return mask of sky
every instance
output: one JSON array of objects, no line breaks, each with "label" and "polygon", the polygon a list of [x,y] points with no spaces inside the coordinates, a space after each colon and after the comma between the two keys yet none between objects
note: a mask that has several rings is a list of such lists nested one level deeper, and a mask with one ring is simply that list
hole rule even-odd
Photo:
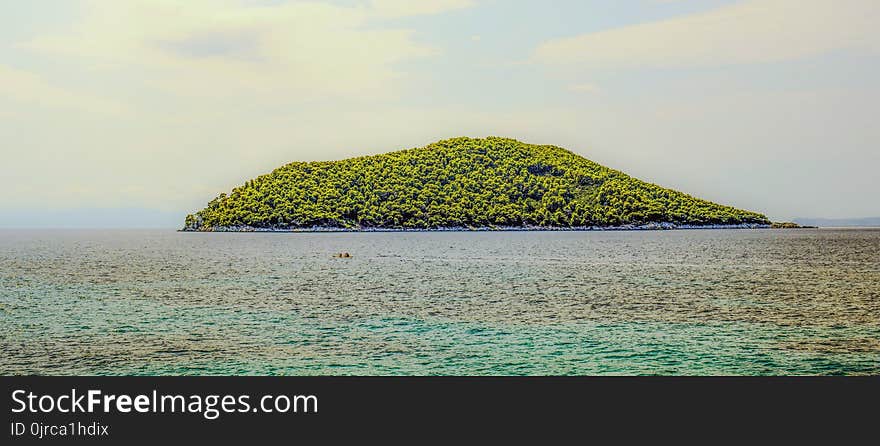
[{"label": "sky", "polygon": [[0,227],[176,227],[215,196],[290,161],[331,160],[421,146],[453,136],[507,136],[531,143],[558,145],[633,176],[703,198],[763,213],[775,221],[803,217],[845,218],[879,216],[880,117],[880,3],[875,0],[544,0],[401,0],[317,1],[245,0],[46,0],[0,2],[0,179]]}]

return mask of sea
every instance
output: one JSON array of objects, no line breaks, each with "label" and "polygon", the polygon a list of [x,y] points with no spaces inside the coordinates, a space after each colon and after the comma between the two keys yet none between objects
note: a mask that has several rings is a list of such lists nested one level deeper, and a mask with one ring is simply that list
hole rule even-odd
[{"label": "sea", "polygon": [[880,229],[724,229],[625,231],[291,233],[186,233],[169,230],[0,230],[0,375],[802,375],[880,375]]}]

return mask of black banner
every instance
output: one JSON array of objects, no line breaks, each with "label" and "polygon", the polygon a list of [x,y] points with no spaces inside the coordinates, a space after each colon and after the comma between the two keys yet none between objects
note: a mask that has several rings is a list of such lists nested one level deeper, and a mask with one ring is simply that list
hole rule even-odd
[{"label": "black banner", "polygon": [[728,436],[748,436],[768,431],[817,434],[830,428],[836,437],[866,430],[875,423],[879,378],[751,378],[467,377],[3,377],[3,411],[6,417],[4,444],[105,441],[111,444],[131,442],[247,442],[255,440],[315,440],[329,443],[344,438],[407,440],[410,444],[441,438],[456,440],[478,433],[493,438],[520,438],[524,435],[553,436],[563,434],[590,437],[601,431],[628,438],[633,435],[678,436],[706,428]]}]

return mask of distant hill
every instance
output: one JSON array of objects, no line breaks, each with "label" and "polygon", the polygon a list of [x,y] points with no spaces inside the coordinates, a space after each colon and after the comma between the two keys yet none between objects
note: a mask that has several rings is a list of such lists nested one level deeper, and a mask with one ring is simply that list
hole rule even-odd
[{"label": "distant hill", "polygon": [[483,228],[516,227],[533,229],[631,225],[662,223],[666,225],[705,225],[770,224],[764,215],[714,203],[639,180],[555,146],[526,144],[512,139],[490,137],[485,139],[457,138],[444,140],[423,147],[337,161],[290,163],[215,198],[204,209],[186,217],[184,230],[194,231],[315,228],[380,229]]},{"label": "distant hill", "polygon": [[880,227],[880,217],[852,218],[833,219],[821,218],[812,218],[800,217],[793,220],[798,224],[822,227]]}]

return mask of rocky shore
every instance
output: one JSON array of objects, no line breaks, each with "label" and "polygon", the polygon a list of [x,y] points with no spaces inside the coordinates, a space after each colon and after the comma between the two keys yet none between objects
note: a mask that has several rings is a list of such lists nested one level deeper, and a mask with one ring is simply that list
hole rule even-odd
[{"label": "rocky shore", "polygon": [[319,232],[468,232],[491,231],[612,231],[635,230],[665,230],[688,229],[762,229],[771,228],[769,224],[748,223],[736,224],[714,224],[704,225],[678,224],[666,222],[658,222],[639,225],[602,226],[558,227],[536,226],[505,226],[483,227],[456,227],[418,228],[352,227],[348,228],[316,226],[308,227],[265,227],[237,226],[217,227],[202,229],[183,228],[181,232]]}]

